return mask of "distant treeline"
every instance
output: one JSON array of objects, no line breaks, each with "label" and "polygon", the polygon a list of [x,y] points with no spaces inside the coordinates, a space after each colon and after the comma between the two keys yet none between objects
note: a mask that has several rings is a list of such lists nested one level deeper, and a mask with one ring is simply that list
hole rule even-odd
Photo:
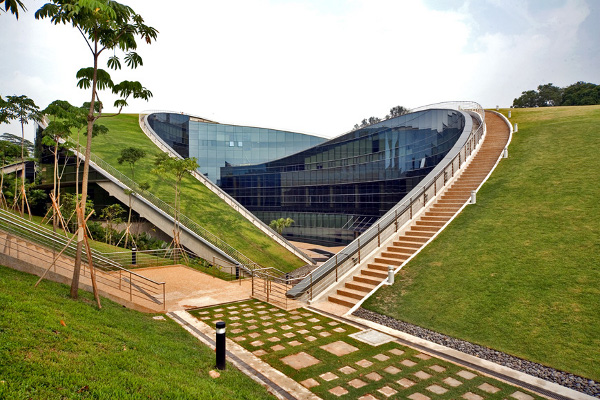
[{"label": "distant treeline", "polygon": [[538,86],[537,90],[524,91],[520,97],[514,99],[512,107],[517,108],[542,107],[553,106],[568,106],[591,105],[600,104],[600,85],[580,81],[564,88],[557,87],[550,83]]}]

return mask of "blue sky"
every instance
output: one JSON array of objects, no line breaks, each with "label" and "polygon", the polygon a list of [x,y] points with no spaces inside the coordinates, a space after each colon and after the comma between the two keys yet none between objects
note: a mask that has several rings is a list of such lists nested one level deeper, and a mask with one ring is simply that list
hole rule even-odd
[{"label": "blue sky", "polygon": [[[581,80],[600,84],[600,0],[584,0],[250,0],[188,1],[124,0],[160,32],[157,42],[139,49],[145,65],[136,71],[125,70],[115,74],[114,79],[140,80],[155,96],[148,102],[132,102],[125,111],[160,110],[184,111],[222,122],[286,129],[331,137],[343,133],[365,117],[383,116],[395,105],[414,107],[447,100],[474,100],[486,107],[509,106],[520,93],[546,83],[564,86]],[[10,14],[0,14],[0,96],[26,94],[43,107],[55,99],[63,99],[78,105],[90,99],[88,93],[76,88],[75,71],[91,64],[89,52],[77,31],[67,26],[52,26],[48,20],[36,21],[32,15],[44,2],[35,0],[24,0],[28,10],[18,21]],[[20,133],[16,128],[1,125],[0,132]],[[107,93],[100,95],[105,104],[111,104],[115,99]]]}]

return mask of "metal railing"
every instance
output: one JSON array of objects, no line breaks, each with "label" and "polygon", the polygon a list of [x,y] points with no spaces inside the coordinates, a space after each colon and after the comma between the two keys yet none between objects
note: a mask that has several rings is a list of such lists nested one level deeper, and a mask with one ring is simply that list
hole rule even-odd
[{"label": "metal railing", "polygon": [[450,180],[460,169],[468,158],[475,150],[485,132],[485,117],[483,109],[478,103],[470,102],[445,102],[431,105],[410,111],[421,111],[425,109],[454,109],[471,112],[475,114],[474,118],[480,120],[474,126],[472,122],[466,121],[465,132],[446,156],[424,179],[395,206],[340,252],[310,273],[298,284],[288,291],[287,296],[294,299],[305,298],[311,300],[338,280],[362,261],[368,255],[380,247],[391,235],[396,234],[401,227],[412,220],[414,215],[420,210],[443,189]]},{"label": "metal railing", "polygon": [[286,294],[291,287],[292,280],[284,274],[282,276],[280,271],[270,268],[262,268],[254,271],[252,278],[252,297],[281,307],[287,309],[289,300]]},{"label": "metal railing", "polygon": [[[123,185],[134,192],[132,195],[146,201],[172,218],[175,216],[175,210],[172,206],[151,193],[143,189],[133,180],[99,157],[92,153],[90,156],[90,163],[96,169],[111,175]],[[217,236],[201,226],[188,217],[178,212],[179,226],[189,230],[219,249],[239,262],[241,266],[250,272],[254,269],[261,266]],[[71,149],[75,154],[83,160],[85,156],[79,151]],[[79,148],[78,144],[70,140],[69,145],[76,148]]]},{"label": "metal railing", "polygon": [[[239,213],[268,236],[292,253],[310,264],[316,264],[314,260],[272,229],[271,227],[259,219],[236,200],[203,175],[197,171],[193,171],[191,175],[201,182],[210,190],[233,209]],[[149,111],[139,114],[139,126],[149,139],[163,151],[173,157],[183,158],[160,138],[148,124],[146,116],[152,113],[174,113],[171,111]]]},{"label": "metal railing", "polygon": [[[29,221],[4,210],[0,209],[0,254],[16,259],[34,266],[42,270],[48,268],[52,272],[70,279],[73,271],[76,248],[76,241],[69,242],[69,238],[63,234],[54,232],[42,226]],[[91,249],[92,261],[96,275],[96,283],[104,295],[112,296],[114,300],[123,299],[150,308],[166,310],[166,288],[164,282],[157,282],[124,268],[116,262]],[[83,283],[90,278],[87,253],[83,251],[81,278]]]}]

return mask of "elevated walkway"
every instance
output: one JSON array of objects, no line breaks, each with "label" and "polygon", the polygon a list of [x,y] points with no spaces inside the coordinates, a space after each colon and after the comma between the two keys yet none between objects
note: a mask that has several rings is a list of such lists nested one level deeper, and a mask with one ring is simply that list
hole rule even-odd
[{"label": "elevated walkway", "polygon": [[390,240],[377,252],[365,260],[350,274],[327,290],[320,298],[315,301],[314,306],[328,308],[324,303],[328,302],[348,308],[353,308],[387,279],[389,266],[393,267],[394,272],[398,272],[402,267],[441,232],[449,223],[470,201],[472,191],[478,189],[487,178],[501,157],[510,139],[511,131],[510,127],[501,117],[494,113],[486,112],[487,133],[481,147],[470,162],[445,191],[406,226],[404,230]]}]

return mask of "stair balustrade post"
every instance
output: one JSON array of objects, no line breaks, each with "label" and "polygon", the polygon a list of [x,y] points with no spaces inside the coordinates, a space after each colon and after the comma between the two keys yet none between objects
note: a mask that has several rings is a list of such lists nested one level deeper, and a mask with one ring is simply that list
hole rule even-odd
[{"label": "stair balustrade post", "polygon": [[360,242],[360,238],[358,238],[358,261],[360,265],[361,259],[361,251]]}]

